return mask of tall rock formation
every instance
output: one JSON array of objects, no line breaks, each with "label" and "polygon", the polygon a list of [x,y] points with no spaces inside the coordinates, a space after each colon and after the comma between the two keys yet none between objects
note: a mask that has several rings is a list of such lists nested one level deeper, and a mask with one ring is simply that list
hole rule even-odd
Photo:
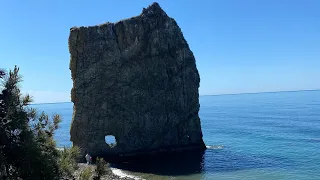
[{"label": "tall rock formation", "polygon": [[[85,27],[75,27],[70,29],[69,44],[69,50],[71,55],[70,66],[73,83],[71,94],[72,101],[74,105],[73,119],[71,127],[71,140],[73,144],[82,147],[82,153],[88,152],[94,155],[123,155],[154,152],[162,152],[195,149],[206,149],[203,141],[200,120],[198,115],[199,107],[199,97],[198,90],[200,80],[194,57],[177,23],[164,12],[157,3],[153,3],[138,16],[115,23],[107,23],[95,26]],[[117,145],[106,144],[104,137],[108,135],[114,135]]]}]

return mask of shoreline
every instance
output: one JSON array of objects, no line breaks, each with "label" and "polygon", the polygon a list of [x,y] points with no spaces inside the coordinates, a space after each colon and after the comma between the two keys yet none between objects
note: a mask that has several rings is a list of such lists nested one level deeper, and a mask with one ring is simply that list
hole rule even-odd
[{"label": "shoreline", "polygon": [[[144,179],[128,174],[124,173],[121,169],[119,169],[108,166],[106,172],[101,178],[101,180],[142,180]],[[96,166],[95,164],[91,164],[89,165],[85,163],[78,163],[78,168],[74,173],[75,180],[76,179],[80,179],[79,177],[81,173],[84,169],[90,168],[93,174],[94,174],[95,168],[96,170]]]},{"label": "shoreline", "polygon": [[142,178],[128,174],[124,173],[123,170],[117,168],[109,167],[112,172],[114,175],[119,177],[120,179],[127,178],[135,180],[143,180]]},{"label": "shoreline", "polygon": [[[142,178],[138,177],[125,173],[120,169],[113,167],[112,168],[109,164],[106,168],[106,174],[101,177],[101,180],[143,180]],[[76,179],[80,179],[80,175],[85,169],[90,168],[93,176],[94,172],[95,174],[96,164],[89,164],[89,165],[85,163],[78,163],[78,168],[73,174],[74,178]],[[55,148],[60,151],[61,151],[65,148],[58,147],[60,148]]]}]

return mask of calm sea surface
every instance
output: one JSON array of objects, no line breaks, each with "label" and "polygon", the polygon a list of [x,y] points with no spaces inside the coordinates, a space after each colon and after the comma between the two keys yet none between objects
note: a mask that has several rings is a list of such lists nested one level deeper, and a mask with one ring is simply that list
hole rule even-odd
[{"label": "calm sea surface", "polygon": [[[200,115],[205,144],[209,147],[204,154],[196,155],[187,155],[191,160],[184,158],[171,162],[141,165],[134,172],[126,170],[125,172],[146,179],[205,179],[228,180],[268,180],[272,179],[299,180],[320,180],[320,91],[301,91],[297,92],[290,92],[247,94],[231,95],[209,96],[200,96]],[[60,129],[56,133],[55,138],[60,147],[71,145],[69,132],[72,115],[72,103],[58,103],[56,104],[38,104],[33,106],[50,114],[55,113],[60,114],[63,118]]]}]

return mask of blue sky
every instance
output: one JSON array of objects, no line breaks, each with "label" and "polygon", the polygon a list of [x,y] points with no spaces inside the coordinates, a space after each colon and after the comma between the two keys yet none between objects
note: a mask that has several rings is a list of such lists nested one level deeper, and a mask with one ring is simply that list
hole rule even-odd
[{"label": "blue sky", "polygon": [[[170,1],[164,0],[158,2],[168,15],[176,20],[195,55],[197,66],[201,76],[200,95],[297,90],[314,89],[320,89],[320,1],[314,0],[209,0],[190,1],[182,0]],[[25,1],[15,1],[1,0],[0,5],[0,67],[7,68],[13,68],[15,64],[20,67],[24,80],[21,87],[23,91],[31,93],[36,103],[49,102],[61,102],[70,101],[70,91],[72,84],[69,66],[68,37],[71,26],[84,26],[100,24],[108,21],[113,22],[140,14],[143,7],[146,7],[154,1],[143,0],[135,1],[113,1],[109,0],[91,1],[68,0],[40,1],[31,0]]]}]

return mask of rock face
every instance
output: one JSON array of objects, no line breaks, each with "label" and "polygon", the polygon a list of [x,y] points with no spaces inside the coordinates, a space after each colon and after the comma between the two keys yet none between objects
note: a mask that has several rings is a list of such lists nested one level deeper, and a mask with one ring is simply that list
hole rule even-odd
[{"label": "rock face", "polygon": [[[138,16],[115,23],[107,23],[95,26],[70,28],[69,49],[71,55],[70,66],[73,85],[71,92],[71,98],[74,105],[73,119],[71,127],[71,140],[73,144],[82,147],[82,153],[90,152],[93,156],[100,155],[123,155],[140,153],[173,151],[195,149],[206,149],[203,142],[200,121],[198,114],[199,108],[199,97],[198,90],[200,80],[194,57],[177,23],[164,12],[157,3],[153,3]],[[115,135],[116,145],[110,145],[105,142],[106,135]]]}]

